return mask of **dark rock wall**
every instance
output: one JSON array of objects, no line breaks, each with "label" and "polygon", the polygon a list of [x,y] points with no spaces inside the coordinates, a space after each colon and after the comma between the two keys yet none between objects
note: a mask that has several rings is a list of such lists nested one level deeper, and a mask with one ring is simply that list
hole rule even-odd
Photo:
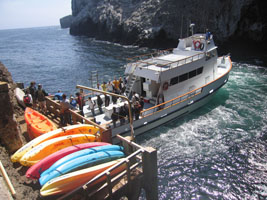
[{"label": "dark rock wall", "polygon": [[61,28],[70,28],[72,21],[73,18],[72,15],[67,15],[69,16],[66,16],[60,19],[60,22]]},{"label": "dark rock wall", "polygon": [[0,63],[0,144],[6,147],[9,152],[12,153],[22,146],[21,133],[21,131],[18,123],[17,122],[16,118],[18,114],[22,112],[21,108],[19,107],[14,94],[14,90],[16,86],[13,81],[11,75],[8,71],[5,66]]},{"label": "dark rock wall", "polygon": [[99,39],[128,44],[133,44],[142,46],[161,47],[167,47],[176,46],[178,38],[187,36],[188,32],[188,25],[192,22],[196,24],[195,29],[196,32],[203,32],[207,28],[214,33],[217,42],[222,42],[230,38],[239,37],[252,40],[266,42],[266,3],[262,0],[215,0],[213,1],[207,0],[111,0],[72,0],[72,10],[73,20],[70,29],[70,33],[74,35],[85,35]]}]

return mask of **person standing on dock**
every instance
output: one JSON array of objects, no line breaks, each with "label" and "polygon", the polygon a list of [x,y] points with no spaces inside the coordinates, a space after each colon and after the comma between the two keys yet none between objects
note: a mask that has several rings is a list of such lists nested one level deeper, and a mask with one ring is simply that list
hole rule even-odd
[{"label": "person standing on dock", "polygon": [[30,94],[28,89],[26,89],[25,94],[25,96],[23,98],[24,103],[26,106],[27,107],[32,107],[32,103],[33,103],[32,99],[32,95]]},{"label": "person standing on dock", "polygon": [[60,122],[62,126],[66,126],[68,124],[72,124],[71,119],[71,114],[69,110],[70,109],[74,107],[70,104],[68,99],[67,99],[65,94],[63,94],[62,97],[62,101],[60,103],[60,120],[61,120]]},{"label": "person standing on dock", "polygon": [[35,95],[38,102],[39,108],[41,112],[46,113],[46,103],[45,96],[49,96],[48,95],[45,91],[46,90],[42,89],[42,85],[40,84],[39,83],[38,88],[36,92],[36,95]]},{"label": "person standing on dock", "polygon": [[84,101],[80,93],[78,91],[76,94],[76,102],[78,103],[80,112],[80,113],[83,117],[84,115],[83,111]]},{"label": "person standing on dock", "polygon": [[74,107],[72,108],[76,109],[77,103],[76,99],[74,99],[73,95],[70,95],[70,104]]},{"label": "person standing on dock", "polygon": [[35,110],[37,105],[36,94],[36,87],[35,86],[36,84],[33,80],[30,84],[29,88],[27,89],[29,89],[29,93],[30,93],[32,97],[32,102],[33,100],[32,105],[33,103],[33,107]]}]

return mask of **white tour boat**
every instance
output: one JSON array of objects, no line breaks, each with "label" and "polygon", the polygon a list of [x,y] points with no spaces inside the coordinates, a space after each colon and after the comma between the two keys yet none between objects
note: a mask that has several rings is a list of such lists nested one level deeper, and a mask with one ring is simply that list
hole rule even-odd
[{"label": "white tour boat", "polygon": [[[179,39],[178,47],[171,50],[160,51],[156,53],[135,57],[132,62],[126,65],[125,74],[128,78],[125,95],[130,99],[133,92],[144,97],[145,104],[138,120],[133,120],[132,124],[134,129],[135,136],[175,119],[185,115],[199,108],[208,102],[213,96],[228,80],[229,74],[232,67],[232,63],[229,55],[220,57],[217,56],[217,47],[215,45],[211,34],[195,34],[187,38]],[[118,108],[126,103],[121,101],[115,105],[112,104],[107,107],[103,107],[103,114],[97,114],[94,119],[101,125],[109,125],[111,129],[113,138],[116,134],[127,135],[131,135],[131,128],[129,122],[121,125],[118,119],[116,127],[112,127],[111,114],[114,107]],[[91,116],[89,109],[84,109],[86,116]]]}]

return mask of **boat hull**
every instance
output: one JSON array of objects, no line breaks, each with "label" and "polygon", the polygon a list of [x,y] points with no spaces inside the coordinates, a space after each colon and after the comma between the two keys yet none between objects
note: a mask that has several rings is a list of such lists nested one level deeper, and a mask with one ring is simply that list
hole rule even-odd
[{"label": "boat hull", "polygon": [[[168,108],[150,115],[148,117],[144,117],[138,120],[133,122],[134,132],[134,136],[136,136],[157,127],[170,121],[176,119],[185,115],[201,107],[209,102],[215,94],[228,80],[230,69],[229,72],[222,76],[216,80],[208,84],[201,89],[201,93],[190,98],[174,106],[171,106]],[[115,143],[119,142],[115,136],[118,134],[125,136],[131,136],[129,123],[122,126],[112,129],[112,136]]]}]

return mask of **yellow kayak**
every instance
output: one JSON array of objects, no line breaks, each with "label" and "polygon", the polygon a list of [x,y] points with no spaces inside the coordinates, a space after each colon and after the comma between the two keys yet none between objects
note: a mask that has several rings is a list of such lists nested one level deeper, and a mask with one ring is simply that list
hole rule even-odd
[{"label": "yellow kayak", "polygon": [[[55,178],[49,181],[41,188],[40,193],[43,196],[56,195],[66,193],[71,191],[83,185],[89,181],[97,175],[109,168],[123,160],[124,159],[120,159],[116,160],[101,164],[95,166],[80,170],[69,173]],[[125,169],[126,165],[124,164],[122,165],[111,172],[111,176],[119,173]],[[105,180],[107,176],[105,176],[90,185],[90,187]]]},{"label": "yellow kayak", "polygon": [[91,125],[79,124],[77,125],[73,125],[58,129],[52,131],[42,135],[32,140],[16,151],[11,157],[11,161],[14,162],[19,162],[23,155],[29,151],[36,146],[43,142],[54,138],[68,135],[81,134],[88,134],[97,135],[95,136],[99,137],[99,128],[93,126]]},{"label": "yellow kayak", "polygon": [[24,154],[20,160],[20,163],[25,166],[31,166],[47,156],[55,152],[67,147],[72,146],[83,143],[94,142],[99,142],[101,138],[97,138],[95,135],[89,134],[76,134],[74,135],[62,136],[48,140],[36,146],[25,154]]}]

